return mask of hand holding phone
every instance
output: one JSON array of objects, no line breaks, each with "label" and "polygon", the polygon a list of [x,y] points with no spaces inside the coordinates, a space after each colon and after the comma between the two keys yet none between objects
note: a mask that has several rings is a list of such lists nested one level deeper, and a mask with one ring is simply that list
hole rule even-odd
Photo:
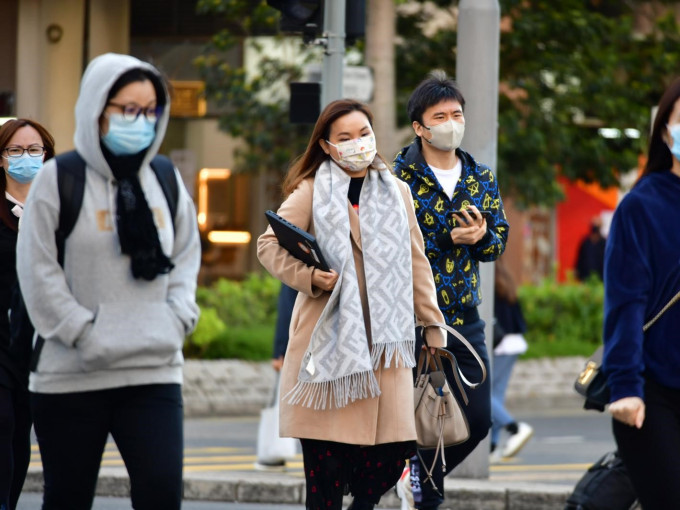
[{"label": "hand holding phone", "polygon": [[[476,211],[472,209],[465,209],[464,211],[468,213],[474,222],[478,219],[477,211],[483,218],[488,219],[492,214],[492,212],[487,210],[478,210]],[[467,223],[465,216],[462,211],[454,211],[453,214],[458,218],[466,223]]]}]

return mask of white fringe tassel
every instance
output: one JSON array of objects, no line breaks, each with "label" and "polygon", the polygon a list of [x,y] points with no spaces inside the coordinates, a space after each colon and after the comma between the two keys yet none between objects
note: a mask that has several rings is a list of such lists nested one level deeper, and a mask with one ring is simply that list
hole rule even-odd
[{"label": "white fringe tassel", "polygon": [[383,354],[385,358],[384,368],[389,368],[393,360],[396,368],[403,367],[412,368],[416,366],[414,351],[415,347],[415,339],[398,342],[391,342],[387,343],[373,344],[371,355],[371,362],[374,370],[378,370]]},{"label": "white fringe tassel", "polygon": [[284,398],[292,405],[300,405],[318,410],[324,410],[328,408],[341,408],[356,400],[380,396],[380,388],[372,370],[348,375],[336,380],[319,382],[308,382],[298,381],[291,391],[286,394]]}]

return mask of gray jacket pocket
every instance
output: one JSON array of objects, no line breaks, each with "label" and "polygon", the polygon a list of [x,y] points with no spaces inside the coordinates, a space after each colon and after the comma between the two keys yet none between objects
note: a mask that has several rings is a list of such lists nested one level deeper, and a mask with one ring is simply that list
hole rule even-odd
[{"label": "gray jacket pocket", "polygon": [[76,347],[79,352],[82,371],[90,371],[111,369],[153,367],[181,363],[179,354],[182,348],[184,339],[184,327],[166,302],[139,302],[119,303],[102,303],[98,307],[93,325],[82,338],[77,341]]}]

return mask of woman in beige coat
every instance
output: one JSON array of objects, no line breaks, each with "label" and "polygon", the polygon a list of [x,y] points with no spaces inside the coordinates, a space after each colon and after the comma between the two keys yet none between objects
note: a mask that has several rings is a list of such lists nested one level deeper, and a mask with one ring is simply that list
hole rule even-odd
[{"label": "woman in beige coat", "polygon": [[[291,321],[289,342],[282,369],[280,435],[301,438],[307,488],[306,509],[342,509],[342,494],[353,493],[352,510],[372,509],[400,477],[406,459],[415,452],[416,436],[413,405],[414,317],[421,325],[444,321],[437,304],[432,273],[425,253],[408,186],[397,180],[376,151],[371,114],[365,105],[352,100],[341,100],[330,103],[319,116],[306,152],[292,165],[283,186],[287,197],[277,213],[295,225],[314,234],[331,269],[329,273],[304,264],[279,245],[271,227],[258,239],[258,256],[264,267],[281,281],[299,291]],[[426,342],[432,347],[445,346],[445,338],[438,328],[426,328]]]}]

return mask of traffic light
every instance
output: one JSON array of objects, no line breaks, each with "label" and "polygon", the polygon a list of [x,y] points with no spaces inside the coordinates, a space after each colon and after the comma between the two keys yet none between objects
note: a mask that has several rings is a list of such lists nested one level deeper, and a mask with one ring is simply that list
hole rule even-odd
[{"label": "traffic light", "polygon": [[[267,0],[268,5],[281,12],[281,16],[279,29],[283,33],[302,34],[304,41],[309,42],[323,33],[324,13],[324,0]],[[346,45],[353,45],[358,38],[363,38],[365,34],[366,0],[345,0],[345,19]],[[329,2],[338,0],[326,0]]]},{"label": "traffic light", "polygon": [[284,33],[302,34],[305,41],[309,41],[320,35],[323,30],[323,0],[267,0],[268,5],[281,12],[281,16],[279,30]]},{"label": "traffic light", "polygon": [[359,39],[363,38],[365,35],[366,1],[367,0],[346,0],[345,13],[345,30],[346,46],[351,46]]}]

